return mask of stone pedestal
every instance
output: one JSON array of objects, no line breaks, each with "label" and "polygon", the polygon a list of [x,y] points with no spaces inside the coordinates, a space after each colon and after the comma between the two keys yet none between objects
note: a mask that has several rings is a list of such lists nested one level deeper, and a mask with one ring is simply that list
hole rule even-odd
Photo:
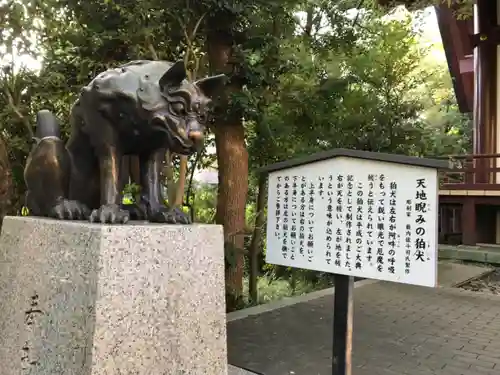
[{"label": "stone pedestal", "polygon": [[222,227],[213,225],[178,226],[147,224],[103,225],[36,218],[5,217],[0,240],[0,374],[5,375],[227,375],[223,240]]}]

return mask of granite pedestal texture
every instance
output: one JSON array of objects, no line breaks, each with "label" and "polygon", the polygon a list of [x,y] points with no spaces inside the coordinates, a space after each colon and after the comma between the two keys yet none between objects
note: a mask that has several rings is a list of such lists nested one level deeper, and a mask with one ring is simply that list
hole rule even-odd
[{"label": "granite pedestal texture", "polygon": [[25,217],[6,217],[3,222],[0,245],[0,374],[6,375],[227,375],[227,363],[223,240],[222,227],[213,225],[178,226],[149,224],[105,225]]}]

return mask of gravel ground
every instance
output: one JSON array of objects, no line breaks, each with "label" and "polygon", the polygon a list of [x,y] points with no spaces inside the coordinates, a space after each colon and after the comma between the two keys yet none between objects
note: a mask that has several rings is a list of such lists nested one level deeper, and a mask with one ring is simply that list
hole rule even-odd
[{"label": "gravel ground", "polygon": [[491,294],[500,295],[500,268],[496,268],[494,272],[485,276],[484,277],[470,282],[460,287],[470,291],[475,291],[483,293],[487,293]]}]

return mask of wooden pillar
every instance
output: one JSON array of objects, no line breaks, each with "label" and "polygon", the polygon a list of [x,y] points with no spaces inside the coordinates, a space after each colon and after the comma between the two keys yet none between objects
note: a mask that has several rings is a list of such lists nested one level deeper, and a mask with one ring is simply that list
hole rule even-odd
[{"label": "wooden pillar", "polygon": [[[495,63],[496,67],[495,74],[495,93],[494,108],[496,116],[496,122],[494,130],[494,153],[500,153],[500,44],[495,47]],[[496,6],[496,23],[497,27],[500,26],[500,0],[495,0]],[[500,182],[500,173],[496,173],[495,182]],[[500,168],[500,158],[498,158],[495,165]]]},{"label": "wooden pillar", "polygon": [[[500,153],[500,91],[500,45],[496,45],[496,67],[497,65],[496,74],[496,125],[495,132],[496,144],[495,153]],[[496,222],[495,229],[495,243],[500,245],[500,209],[497,208],[496,216],[495,218]],[[500,25],[500,0],[496,0],[497,8],[497,25]],[[498,171],[495,175],[495,183],[500,183],[500,174]],[[495,164],[497,168],[500,167],[500,158],[495,158]]]},{"label": "wooden pillar", "polygon": [[467,245],[476,245],[477,241],[476,214],[476,203],[474,197],[464,197],[464,202],[462,208],[462,244]]},{"label": "wooden pillar", "polygon": [[[474,49],[475,77],[474,109],[473,113],[474,131],[474,154],[489,154],[496,153],[496,108],[497,46],[491,43],[481,43]],[[485,35],[489,34],[497,25],[497,1],[485,0],[477,0],[475,7],[475,33]],[[483,171],[476,173],[475,180],[476,183],[490,183],[494,182],[494,174]],[[487,159],[476,160],[476,168],[482,170],[490,166],[491,160]]]},{"label": "wooden pillar", "polygon": [[446,204],[440,203],[439,206],[439,215],[438,213],[439,221],[438,231],[439,233],[439,243],[446,243],[446,239],[450,231],[449,230],[449,217],[448,213],[447,206]]}]

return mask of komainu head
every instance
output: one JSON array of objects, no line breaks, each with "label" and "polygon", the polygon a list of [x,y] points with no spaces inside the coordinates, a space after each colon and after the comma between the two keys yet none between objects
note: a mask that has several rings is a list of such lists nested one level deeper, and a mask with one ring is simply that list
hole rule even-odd
[{"label": "komainu head", "polygon": [[143,108],[150,112],[152,125],[165,130],[169,136],[171,150],[180,154],[191,154],[199,149],[203,143],[205,127],[207,122],[209,107],[212,99],[222,88],[225,84],[227,79],[225,75],[218,75],[201,79],[194,82],[188,82],[186,69],[183,62],[175,62],[160,79],[158,83],[162,98],[161,103],[156,102],[154,108],[147,108],[147,100],[143,102]]}]

